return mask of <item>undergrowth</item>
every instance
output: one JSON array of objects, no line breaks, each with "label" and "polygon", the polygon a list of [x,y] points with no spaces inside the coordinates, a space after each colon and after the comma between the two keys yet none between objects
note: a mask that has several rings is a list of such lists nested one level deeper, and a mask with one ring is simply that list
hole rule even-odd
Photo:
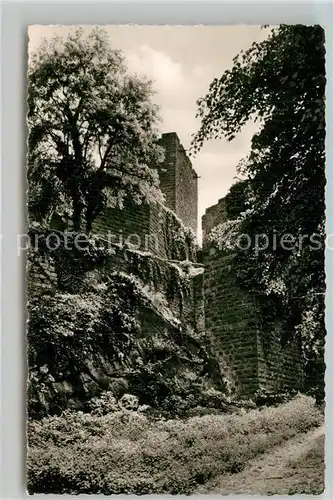
[{"label": "undergrowth", "polygon": [[106,414],[96,412],[96,408],[90,413],[66,412],[59,416],[45,418],[40,421],[30,421],[28,425],[28,487],[29,493],[146,494],[190,494],[201,484],[218,474],[238,472],[251,459],[272,447],[300,433],[304,433],[323,422],[321,412],[317,409],[312,398],[299,395],[291,401],[279,406],[247,411],[241,410],[232,415],[209,415],[193,417],[186,420],[151,420],[138,408],[134,412],[133,407],[115,408]]}]

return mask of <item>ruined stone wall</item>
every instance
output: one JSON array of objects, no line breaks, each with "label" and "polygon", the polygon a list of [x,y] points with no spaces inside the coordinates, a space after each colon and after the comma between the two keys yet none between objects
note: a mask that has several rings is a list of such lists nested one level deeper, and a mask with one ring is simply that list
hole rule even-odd
[{"label": "ruined stone wall", "polygon": [[[105,210],[95,221],[93,225],[93,233],[103,235],[114,235],[113,242],[118,243],[130,243],[138,247],[143,251],[151,252],[161,258],[179,260],[174,258],[170,251],[169,244],[166,240],[166,210],[162,206],[144,203],[138,206],[130,199],[126,199],[123,209],[114,208]],[[163,164],[159,169],[160,187],[165,196],[165,206],[169,209],[181,220],[185,227],[190,227],[196,234],[197,230],[197,176],[184,149],[175,133],[162,134],[161,144],[165,150],[165,159]]]},{"label": "ruined stone wall", "polygon": [[96,220],[93,225],[93,233],[107,239],[111,243],[126,246],[131,245],[143,252],[149,252],[161,259],[178,261],[189,260],[193,262],[197,261],[196,243],[194,237],[175,215],[175,214],[165,207],[157,204],[150,204],[136,205],[130,202],[126,202],[123,209],[108,209],[100,216]]},{"label": "ruined stone wall", "polygon": [[57,251],[43,252],[33,248],[29,249],[27,285],[29,297],[46,293],[66,292],[71,293],[79,293],[93,282],[97,283],[104,282],[112,272],[121,272],[135,277],[142,286],[146,288],[150,296],[160,296],[166,302],[166,306],[183,325],[192,329],[198,333],[204,333],[204,310],[202,276],[203,268],[201,264],[192,263],[189,268],[189,262],[177,264],[152,253],[138,251],[124,246],[109,244],[109,254],[100,263],[87,267],[71,268],[72,254],[71,248],[59,260],[56,255]]},{"label": "ruined stone wall", "polygon": [[[263,330],[260,308],[255,298],[238,284],[233,266],[233,255],[219,250],[205,240],[202,260],[205,268],[204,277],[205,323],[206,333],[212,337],[220,357],[232,381],[233,388],[237,394],[243,397],[251,396],[259,390],[274,393],[289,388],[302,388],[301,352],[296,341],[284,346],[281,344],[280,337],[282,326],[279,321]],[[206,235],[218,224],[226,220],[223,208],[224,204],[222,199],[217,205],[208,210],[202,220],[204,231]]]},{"label": "ruined stone wall", "polygon": [[175,212],[176,210],[176,167],[179,145],[179,139],[175,133],[170,133],[166,134],[163,134],[160,141],[160,145],[163,147],[165,155],[164,163],[160,166],[158,171],[160,182],[160,187],[165,197],[165,202],[166,206]]},{"label": "ruined stone wall", "polygon": [[124,245],[129,244],[133,245],[142,251],[150,252],[162,258],[167,258],[166,247],[162,227],[163,209],[157,205],[151,205],[144,203],[138,206],[130,200],[126,200],[123,209],[114,208],[106,209],[96,220],[93,225],[93,233],[103,236],[114,235],[112,242]]},{"label": "ruined stone wall", "polygon": [[257,332],[258,329],[257,320],[258,319],[256,306],[252,297],[238,288],[235,284],[235,278],[232,265],[232,257],[217,250],[213,255],[209,250],[203,252],[203,259],[205,267],[204,278],[205,326],[208,335],[212,337],[215,348],[229,376],[233,391],[240,396],[249,396],[253,394],[259,389],[258,368]]},{"label": "ruined stone wall", "polygon": [[[134,266],[135,252],[128,248],[115,248],[115,253],[104,268],[96,271],[97,279],[102,278],[103,273],[119,271],[138,277],[153,293],[165,297],[168,307],[185,328],[189,328],[202,338],[203,344],[209,342],[218,356],[235,393],[240,396],[251,396],[260,389],[275,393],[287,387],[297,388],[302,383],[299,346],[295,343],[283,347],[280,342],[280,323],[273,325],[272,332],[262,331],[260,312],[256,299],[238,285],[233,267],[233,256],[222,252],[207,244],[206,238],[212,229],[226,220],[225,200],[221,199],[216,205],[208,208],[202,219],[204,242],[201,260],[204,266],[204,273],[199,265],[194,264],[187,293],[171,297],[168,293],[166,282],[154,280],[149,276],[143,277],[139,268]],[[161,141],[166,153],[164,164],[159,173],[161,188],[165,196],[166,207],[150,204],[135,205],[130,199],[126,203],[124,209],[107,209],[94,223],[93,232],[102,236],[115,235],[111,243],[139,245],[139,250],[151,254],[142,257],[142,269],[149,259],[160,267],[166,276],[173,268],[173,261],[196,261],[196,255],[190,243],[179,244],[173,231],[183,230],[179,220],[197,232],[197,176],[176,134],[163,134]],[[52,260],[38,259],[30,260],[28,283],[29,296],[47,289],[57,289],[59,285]],[[141,311],[144,335],[149,335],[156,330],[171,328],[151,307]]]},{"label": "ruined stone wall", "polygon": [[[173,271],[179,272],[179,267],[174,263],[160,259],[155,255],[142,254],[132,250],[115,246],[114,251],[102,264],[88,271],[82,280],[74,276],[77,289],[71,287],[69,294],[81,294],[89,285],[101,283],[115,271],[134,277],[148,293],[152,300],[137,307],[137,320],[140,325],[140,331],[135,333],[135,346],[132,353],[121,362],[106,354],[101,354],[97,347],[87,357],[80,368],[74,361],[62,374],[53,372],[53,382],[49,382],[42,405],[46,413],[57,412],[69,407],[80,409],[85,408],[85,402],[98,394],[103,390],[113,390],[113,385],[124,381],[130,386],[130,391],[141,396],[141,389],[137,387],[139,381],[131,378],[138,368],[135,361],[139,358],[152,363],[156,356],[164,356],[164,360],[159,369],[159,376],[171,386],[175,383],[183,388],[189,374],[199,380],[204,374],[220,388],[220,377],[211,377],[207,355],[212,359],[206,346],[210,346],[205,330],[203,292],[203,270],[199,264],[189,266],[189,262],[181,265],[181,280],[186,287],[179,287],[173,279],[170,284],[170,278]],[[28,279],[30,286],[29,298],[33,299],[36,293],[37,299],[42,294],[53,295],[60,292],[52,254],[42,255],[37,252],[29,258],[30,265]],[[47,359],[43,358],[43,364],[53,365],[54,350],[50,349]],[[159,351],[160,346],[170,349],[171,356],[168,351]],[[160,274],[155,273],[158,267]],[[172,290],[168,289],[171,283]],[[170,291],[174,292],[171,297]]]},{"label": "ruined stone wall", "polygon": [[180,145],[179,152],[176,175],[176,213],[184,223],[187,226],[191,227],[196,234],[197,232],[197,223],[198,213],[197,215],[198,184],[197,175],[193,168],[191,163],[182,145]]},{"label": "ruined stone wall", "polygon": [[172,210],[183,222],[187,226],[192,228],[195,233],[197,233],[197,221],[198,215],[197,211],[198,201],[198,184],[197,175],[189,159],[183,146],[182,146],[176,133],[167,133],[162,135],[160,143],[165,151],[165,160],[163,166],[159,169],[160,185],[161,189],[165,196],[166,206]]},{"label": "ruined stone wall", "polygon": [[226,220],[227,218],[225,203],[225,199],[223,198],[218,201],[218,203],[206,209],[205,213],[202,218],[202,230],[203,238],[205,238],[212,229],[220,224]]},{"label": "ruined stone wall", "polygon": [[[112,252],[96,266],[89,266],[88,270],[81,275],[80,270],[70,278],[71,269],[69,264],[64,266],[67,276],[68,289],[60,284],[54,253],[43,254],[32,249],[29,256],[28,289],[30,304],[35,304],[44,297],[60,297],[65,293],[68,300],[85,300],[87,290],[99,289],[95,286],[110,281],[114,272],[121,273],[115,280],[125,277],[136,282],[141,294],[141,298],[136,309],[135,316],[139,329],[133,332],[132,343],[132,351],[122,360],[118,359],[112,347],[101,353],[99,336],[91,338],[87,355],[80,351],[71,352],[72,360],[65,370],[55,371],[54,361],[63,348],[67,353],[66,342],[71,347],[71,339],[65,336],[65,340],[51,345],[43,356],[43,365],[52,366],[52,379],[48,380],[43,400],[39,401],[39,385],[34,393],[34,410],[42,414],[58,412],[69,407],[83,410],[87,401],[104,390],[113,390],[113,385],[120,381],[126,384],[130,392],[144,398],[149,398],[148,394],[141,386],[141,377],[137,373],[145,363],[158,363],[162,355],[157,378],[152,374],[151,388],[160,383],[160,377],[171,386],[179,381],[181,386],[188,372],[197,378],[202,376],[203,367],[206,361],[203,349],[205,334],[202,277],[202,269],[198,264],[190,273],[167,260],[163,260],[158,257],[115,246]],[[73,258],[70,250],[68,257],[61,252],[62,259]],[[38,335],[34,335],[34,342],[38,342]],[[142,360],[143,364],[139,366],[138,359]],[[35,365],[28,368],[35,370]],[[56,331],[54,336],[58,339]]]},{"label": "ruined stone wall", "polygon": [[[113,271],[121,271],[129,275],[135,276],[149,290],[151,295],[159,295],[164,298],[169,309],[184,327],[189,327],[199,334],[204,334],[204,302],[202,278],[203,274],[203,267],[199,264],[192,263],[194,275],[188,274],[186,269],[169,262],[154,255],[142,255],[133,250],[125,249],[115,248],[115,254],[105,263],[104,268],[96,272],[99,280]],[[164,278],[171,275],[171,271],[176,271],[177,275],[180,268],[183,278],[180,279],[187,285],[181,291],[176,284],[169,289],[168,280]],[[161,275],[161,279],[156,279],[154,268],[158,268]],[[148,268],[152,268],[152,272],[147,272]]]},{"label": "ruined stone wall", "polygon": [[280,329],[283,325],[277,324],[272,326],[271,332],[267,332],[266,336],[260,331],[257,338],[258,371],[259,387],[267,392],[272,393],[279,392],[286,389],[303,389],[303,371],[301,361],[301,350],[297,340],[291,341],[285,346],[281,346],[280,335]]}]

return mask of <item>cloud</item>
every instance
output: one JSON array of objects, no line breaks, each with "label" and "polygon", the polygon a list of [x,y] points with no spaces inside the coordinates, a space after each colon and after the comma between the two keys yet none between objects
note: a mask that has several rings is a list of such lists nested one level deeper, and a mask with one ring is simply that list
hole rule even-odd
[{"label": "cloud", "polygon": [[127,51],[125,54],[130,72],[133,72],[143,76],[147,76],[154,81],[156,88],[161,96],[170,96],[177,92],[182,91],[187,88],[187,79],[185,75],[182,63],[174,61],[166,54],[160,51],[155,50],[147,45],[141,45],[137,51]]},{"label": "cloud", "polygon": [[162,132],[176,132],[179,137],[181,142],[187,150],[190,146],[191,138],[192,134],[198,130],[199,125],[199,121],[195,117],[195,110],[196,112],[195,105],[187,108],[161,106],[160,114],[163,122],[162,128]]},{"label": "cloud", "polygon": [[130,72],[147,77],[153,81],[153,86],[157,93],[155,100],[162,106],[173,108],[191,109],[194,116],[196,112],[196,100],[205,93],[211,80],[213,79],[214,72],[211,66],[197,64],[193,65],[184,63],[171,57],[167,52],[160,51],[153,48],[146,44],[144,44],[135,49],[124,51],[125,58]]},{"label": "cloud", "polygon": [[[145,44],[124,53],[125,54],[130,72],[150,78],[157,92],[155,100],[160,106],[160,113],[162,120],[161,132],[176,132],[185,148],[189,148],[192,134],[196,132],[200,125],[199,120],[195,118],[197,109],[196,100],[206,92],[210,83],[215,75],[216,68],[204,63],[188,64],[177,61],[166,52],[157,50]],[[199,176],[199,203],[198,207],[199,219],[199,230],[201,223],[201,216],[205,213],[205,209],[217,203],[219,199],[226,195],[230,187],[236,180],[236,168],[239,162],[250,149],[250,141],[257,128],[254,124],[250,123],[245,126],[232,142],[228,142],[224,139],[208,141],[196,157],[191,158],[193,165]]]}]

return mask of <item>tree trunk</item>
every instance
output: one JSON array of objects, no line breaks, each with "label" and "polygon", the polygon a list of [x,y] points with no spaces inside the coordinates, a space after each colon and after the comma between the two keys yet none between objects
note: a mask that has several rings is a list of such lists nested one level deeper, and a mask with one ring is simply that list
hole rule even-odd
[{"label": "tree trunk", "polygon": [[73,227],[74,231],[78,233],[81,231],[82,225],[82,217],[83,207],[82,202],[78,199],[74,199],[73,202]]}]

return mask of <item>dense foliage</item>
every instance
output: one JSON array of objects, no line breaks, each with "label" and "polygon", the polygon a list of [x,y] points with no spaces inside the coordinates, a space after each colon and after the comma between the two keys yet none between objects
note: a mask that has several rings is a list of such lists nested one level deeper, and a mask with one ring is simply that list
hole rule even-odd
[{"label": "dense foliage", "polygon": [[[65,40],[55,38],[41,46],[29,65],[29,236],[39,244],[29,249],[28,358],[28,493],[115,494],[189,494],[219,474],[240,472],[249,460],[281,442],[322,424],[323,416],[310,397],[281,394],[256,393],[253,401],[232,400],[223,362],[217,360],[216,347],[204,330],[204,305],[197,297],[196,284],[202,285],[202,267],[194,264],[197,250],[193,235],[171,211],[163,209],[160,230],[167,249],[167,261],[133,248],[130,244],[106,246],[104,239],[90,235],[93,221],[105,207],[121,207],[129,195],[135,201],[161,202],[156,169],[162,159],[155,127],[158,115],[150,100],[151,84],[127,74],[121,54],[109,47],[104,33],[94,29],[87,37],[80,29]],[[232,187],[225,204],[229,220],[212,235],[213,240],[225,239],[225,249],[231,250],[241,229],[255,237],[256,231],[273,229],[268,214],[277,207],[276,190],[292,192],[277,220],[278,231],[286,228],[288,214],[292,214],[292,228],[299,228],[302,217],[289,181],[304,182],[300,189],[308,186],[300,167],[302,153],[288,157],[289,134],[275,129],[284,118],[283,107],[261,103],[260,81],[268,82],[271,65],[283,62],[273,54],[273,45],[289,55],[294,32],[282,26],[263,46],[254,46],[245,56],[242,66],[236,61],[233,70],[211,86],[212,98],[206,98],[212,117],[207,118],[201,101],[203,126],[194,144],[200,144],[212,133],[211,123],[217,122],[229,139],[253,112],[260,109],[264,129],[253,139],[253,151],[244,166],[245,180]],[[309,308],[292,306],[291,293],[301,293],[299,253],[276,255],[266,250],[261,256],[237,252],[238,278],[251,290],[271,301],[273,314],[284,313],[299,336],[315,373],[323,346],[314,302]],[[86,232],[86,245],[76,246],[75,238]],[[297,77],[282,81],[292,89]],[[50,248],[51,238],[60,240],[57,248]],[[284,294],[272,285],[281,280]],[[263,82],[264,102],[270,92]],[[273,129],[277,137],[272,145]],[[252,95],[252,80],[256,87]]]},{"label": "dense foliage", "polygon": [[197,253],[196,236],[193,230],[189,227],[185,227],[181,220],[169,209],[164,209],[162,212],[162,229],[163,229],[165,245],[167,250],[169,260],[174,260],[179,261],[188,260],[194,262],[197,260]]},{"label": "dense foliage", "polygon": [[[223,137],[231,141],[249,119],[259,121],[259,131],[253,136],[250,154],[238,167],[245,180],[233,186],[226,199],[228,216],[239,224],[237,234],[250,236],[251,245],[246,249],[237,248],[236,267],[241,284],[257,295],[262,305],[263,320],[269,324],[275,318],[285,319],[282,342],[297,336],[303,349],[308,386],[316,390],[319,398],[323,398],[324,374],[324,342],[325,336],[324,311],[325,273],[324,269],[325,185],[325,61],[324,31],[320,26],[282,25],[273,30],[263,42],[253,44],[249,49],[235,57],[232,68],[213,81],[206,96],[198,101],[201,127],[193,141],[193,149],[196,153],[207,139]],[[223,237],[227,229],[224,225],[220,230]]]},{"label": "dense foliage", "polygon": [[40,421],[29,422],[28,429],[28,493],[81,494],[189,494],[214,477],[226,473],[234,473],[242,470],[249,460],[296,435],[306,432],[322,423],[323,417],[311,398],[300,396],[282,406],[247,411],[241,410],[231,415],[209,415],[181,420],[152,419],[147,417],[145,408],[139,406],[135,398],[127,395],[118,404],[112,399],[95,401],[92,413],[66,412],[60,416],[46,418]]},{"label": "dense foliage", "polygon": [[[71,398],[85,400],[92,391],[99,392],[107,382],[106,372],[102,371],[105,381],[98,375],[104,361],[112,366],[121,363],[124,357],[131,353],[136,335],[140,331],[136,315],[140,295],[135,283],[119,274],[111,274],[108,281],[98,286],[92,286],[90,290],[79,294],[63,293],[52,290],[42,296],[31,297],[28,306],[29,317],[28,330],[29,396],[29,414],[39,417],[48,412],[53,413],[67,406]],[[90,377],[92,369],[93,364],[94,377]]]},{"label": "dense foliage", "polygon": [[35,54],[30,57],[28,73],[29,92],[28,99],[29,152],[28,156],[29,214],[30,218],[44,223],[47,228],[52,220],[66,227],[71,224],[75,230],[90,232],[94,220],[104,207],[121,206],[128,195],[138,204],[143,200],[161,200],[162,196],[158,184],[157,168],[162,160],[162,148],[158,145],[157,110],[151,101],[152,91],[150,82],[128,74],[121,52],[110,47],[107,36],[103,31],[95,29],[86,36],[80,28],[65,39],[57,37],[43,43]]},{"label": "dense foliage", "polygon": [[[140,398],[141,403],[149,404],[161,414],[184,415],[196,407],[208,407],[226,409],[227,382],[210,346],[205,342],[204,335],[187,315],[192,298],[192,268],[189,261],[180,266],[153,258],[151,254],[134,251],[129,248],[104,248],[99,238],[89,238],[85,248],[66,250],[63,245],[51,252],[44,245],[48,236],[38,233],[40,248],[29,253],[30,298],[28,305],[29,414],[38,419],[49,413],[57,413],[67,407],[85,409],[89,399],[105,390],[115,390],[119,393],[119,384]],[[41,281],[41,268],[45,274],[45,281]],[[208,393],[213,387],[220,388]],[[74,238],[73,233],[66,239]]]}]

